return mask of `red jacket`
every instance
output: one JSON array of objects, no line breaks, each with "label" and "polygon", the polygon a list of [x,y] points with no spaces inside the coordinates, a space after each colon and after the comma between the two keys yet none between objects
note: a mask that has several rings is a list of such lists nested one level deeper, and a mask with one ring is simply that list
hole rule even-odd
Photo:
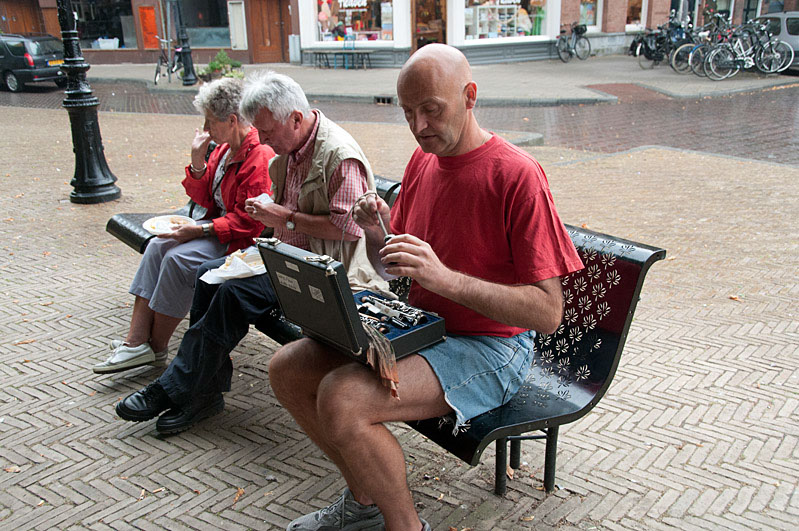
[{"label": "red jacket", "polygon": [[245,211],[245,199],[259,195],[264,192],[271,193],[271,181],[268,174],[268,162],[275,154],[271,147],[260,144],[256,129],[251,128],[238,150],[229,162],[220,186],[222,198],[227,211],[226,216],[219,217],[220,212],[212,198],[212,189],[213,179],[222,155],[229,150],[229,144],[223,144],[214,149],[207,162],[207,169],[200,179],[193,178],[188,165],[185,170],[186,176],[182,183],[189,197],[198,204],[208,209],[207,219],[212,219],[215,233],[221,243],[228,243],[227,254],[253,245],[253,238],[259,235],[264,227],[261,223],[251,218]]}]

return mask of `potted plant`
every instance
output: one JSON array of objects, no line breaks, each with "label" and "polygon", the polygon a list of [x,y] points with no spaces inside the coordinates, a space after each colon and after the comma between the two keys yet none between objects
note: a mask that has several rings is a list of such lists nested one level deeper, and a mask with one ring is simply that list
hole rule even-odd
[{"label": "potted plant", "polygon": [[241,70],[242,62],[231,59],[224,50],[220,50],[212,61],[203,69],[198,72],[198,77],[207,82],[222,77],[232,77],[243,78],[244,74]]}]

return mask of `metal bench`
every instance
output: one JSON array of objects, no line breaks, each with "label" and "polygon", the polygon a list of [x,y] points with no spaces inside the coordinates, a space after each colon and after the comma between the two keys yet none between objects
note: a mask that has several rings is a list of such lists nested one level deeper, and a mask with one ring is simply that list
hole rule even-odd
[{"label": "metal bench", "polygon": [[[453,434],[452,425],[439,418],[407,423],[446,450],[472,466],[476,466],[489,443],[496,442],[495,474],[495,493],[503,496],[507,488],[508,446],[510,442],[510,468],[519,468],[522,440],[546,438],[544,485],[546,492],[554,490],[557,444],[559,427],[577,420],[587,414],[605,394],[617,369],[645,276],[652,264],[666,256],[665,250],[572,226],[565,225],[586,267],[562,279],[565,306],[563,322],[554,334],[537,336],[533,369],[519,392],[505,405],[472,419],[457,434]],[[282,345],[301,337],[300,329],[282,318],[278,310],[255,327]],[[400,184],[376,176],[377,191],[391,206],[399,193]],[[393,284],[391,288],[401,296],[406,295],[408,284],[401,281]],[[107,230],[119,238],[119,230]]]}]

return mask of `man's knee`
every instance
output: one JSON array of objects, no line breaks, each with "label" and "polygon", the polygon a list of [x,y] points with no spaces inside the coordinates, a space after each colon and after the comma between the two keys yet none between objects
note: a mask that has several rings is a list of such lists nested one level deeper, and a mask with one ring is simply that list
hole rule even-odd
[{"label": "man's knee", "polygon": [[339,443],[346,444],[360,428],[369,425],[371,421],[367,414],[369,408],[366,397],[370,396],[374,385],[372,372],[359,365],[351,364],[339,368],[328,374],[319,384],[316,403],[319,417],[323,424],[322,428],[329,440],[335,444]]},{"label": "man's knee", "polygon": [[303,378],[303,368],[299,360],[303,355],[303,351],[307,349],[306,340],[298,340],[283,346],[274,353],[269,363],[269,377],[270,383],[273,389],[278,395],[286,389],[291,389],[298,386]]}]

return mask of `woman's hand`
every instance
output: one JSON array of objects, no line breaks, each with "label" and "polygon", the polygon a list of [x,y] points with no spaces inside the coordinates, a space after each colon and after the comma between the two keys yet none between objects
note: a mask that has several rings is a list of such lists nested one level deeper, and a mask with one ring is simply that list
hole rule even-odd
[{"label": "woman's hand", "polygon": [[205,157],[211,138],[209,132],[201,131],[197,127],[195,130],[195,136],[192,142],[191,151],[192,164],[194,168],[201,169],[205,164]]},{"label": "woman's hand", "polygon": [[180,244],[194,239],[203,237],[202,225],[182,225],[172,232],[158,235],[158,237],[176,239]]}]

